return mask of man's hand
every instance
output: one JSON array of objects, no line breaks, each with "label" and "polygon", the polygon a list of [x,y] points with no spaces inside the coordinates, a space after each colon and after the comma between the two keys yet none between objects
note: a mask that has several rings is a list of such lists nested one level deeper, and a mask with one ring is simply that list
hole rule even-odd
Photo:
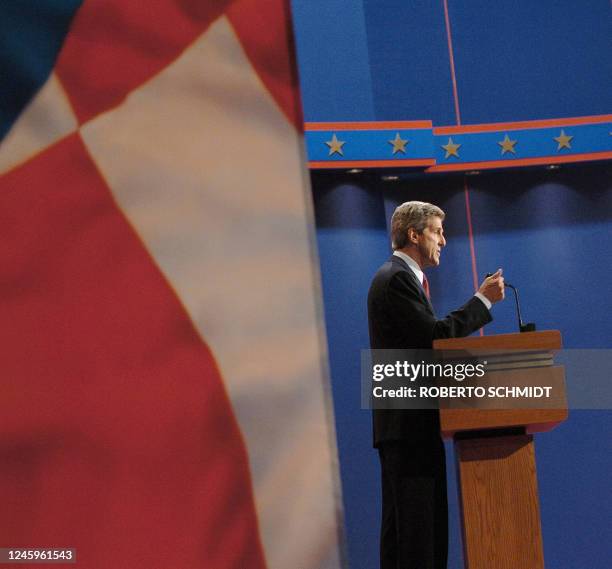
[{"label": "man's hand", "polygon": [[502,275],[502,270],[500,267],[496,272],[484,280],[479,288],[478,292],[482,294],[493,304],[505,298],[505,292],[504,279]]}]

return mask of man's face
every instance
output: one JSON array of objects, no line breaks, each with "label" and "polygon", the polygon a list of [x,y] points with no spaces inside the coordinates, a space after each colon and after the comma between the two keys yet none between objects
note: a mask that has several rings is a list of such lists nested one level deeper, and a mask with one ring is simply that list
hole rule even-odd
[{"label": "man's face", "polygon": [[443,234],[442,220],[438,217],[431,217],[427,226],[422,233],[417,234],[417,247],[421,261],[420,264],[422,268],[433,266],[438,266],[440,262],[440,253],[442,248],[447,244]]}]

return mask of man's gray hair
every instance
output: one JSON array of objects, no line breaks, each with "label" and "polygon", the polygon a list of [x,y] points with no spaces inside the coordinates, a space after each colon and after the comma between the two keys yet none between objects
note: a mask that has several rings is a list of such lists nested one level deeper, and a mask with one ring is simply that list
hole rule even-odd
[{"label": "man's gray hair", "polygon": [[414,228],[419,234],[428,226],[430,218],[437,217],[444,221],[445,215],[443,210],[436,206],[427,202],[415,201],[410,201],[402,204],[397,207],[394,212],[391,219],[391,240],[393,250],[401,249],[407,246],[408,242],[408,237],[407,233],[409,228]]}]

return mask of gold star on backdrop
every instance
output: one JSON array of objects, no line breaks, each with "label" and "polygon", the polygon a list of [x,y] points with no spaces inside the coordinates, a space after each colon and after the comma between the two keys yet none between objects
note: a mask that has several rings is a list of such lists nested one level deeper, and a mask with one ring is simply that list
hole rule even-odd
[{"label": "gold star on backdrop", "polygon": [[557,151],[559,151],[563,148],[571,149],[570,141],[574,138],[571,136],[565,134],[563,129],[562,129],[560,134],[558,137],[554,137],[554,139],[558,144],[558,145]]},{"label": "gold star on backdrop", "polygon": [[449,137],[448,143],[445,145],[440,146],[446,151],[445,158],[446,159],[447,159],[451,156],[455,156],[455,157],[459,158],[458,151],[459,147],[460,149],[461,144],[454,144],[451,137]]},{"label": "gold star on backdrop", "polygon": [[337,153],[343,156],[343,152],[342,147],[346,142],[338,140],[336,134],[334,133],[331,140],[324,143],[329,147],[329,154],[330,156]]},{"label": "gold star on backdrop", "polygon": [[506,133],[503,140],[498,142],[498,145],[500,145],[502,150],[501,153],[503,155],[508,152],[515,154],[517,154],[514,147],[517,143],[516,139],[512,141]]},{"label": "gold star on backdrop", "polygon": [[405,146],[409,141],[401,138],[399,132],[397,132],[394,139],[387,142],[393,146],[392,154],[396,154],[397,152],[406,153]]}]

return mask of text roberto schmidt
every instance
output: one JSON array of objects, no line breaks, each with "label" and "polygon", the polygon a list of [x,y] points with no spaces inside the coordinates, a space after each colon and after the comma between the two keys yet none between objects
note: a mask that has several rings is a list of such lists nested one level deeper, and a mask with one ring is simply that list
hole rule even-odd
[{"label": "text roberto schmidt", "polygon": [[[431,385],[432,380],[441,379],[452,379],[458,382],[468,379],[485,377],[487,361],[473,364],[469,363],[427,363],[423,361],[417,364],[406,361],[397,361],[393,363],[372,365],[372,380],[377,383],[386,380],[395,380],[400,379],[411,382],[412,385],[400,385],[392,388],[374,384],[372,388],[372,394],[374,398],[524,398],[550,398],[552,386],[503,386]],[[414,385],[420,381],[426,382],[428,385]]]}]

